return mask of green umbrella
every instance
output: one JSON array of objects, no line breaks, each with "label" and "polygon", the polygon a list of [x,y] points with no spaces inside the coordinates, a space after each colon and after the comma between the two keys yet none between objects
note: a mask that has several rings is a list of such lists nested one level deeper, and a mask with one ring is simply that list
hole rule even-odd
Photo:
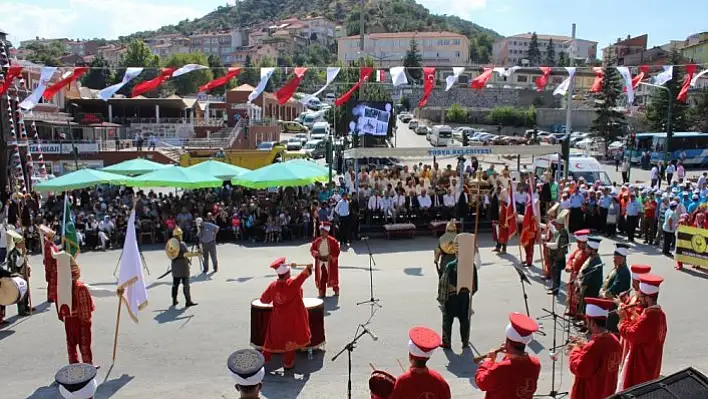
[{"label": "green umbrella", "polygon": [[162,169],[172,166],[155,162],[142,158],[137,158],[103,168],[102,170],[106,172],[121,174],[123,175],[136,176]]},{"label": "green umbrella", "polygon": [[188,189],[194,189],[214,187],[222,187],[222,182],[220,179],[182,167],[177,166],[173,166],[158,170],[133,178],[126,184],[127,186],[148,188],[157,187],[164,187]]},{"label": "green umbrella", "polygon": [[187,169],[219,178],[223,180],[228,180],[234,177],[237,177],[251,170],[214,160],[207,160],[207,161],[188,167]]},{"label": "green umbrella", "polygon": [[302,186],[318,182],[328,182],[328,173],[320,167],[302,164],[301,162],[290,162],[272,164],[253,171],[248,172],[231,180],[233,184],[255,189],[259,189],[277,187],[291,187]]},{"label": "green umbrella", "polygon": [[36,185],[34,189],[38,191],[62,191],[78,189],[104,184],[123,185],[130,181],[130,177],[94,169],[80,169],[80,170],[72,172]]},{"label": "green umbrella", "polygon": [[291,164],[301,165],[314,168],[316,170],[326,174],[327,175],[329,175],[329,171],[328,167],[323,166],[311,161],[303,159],[295,159],[285,162]]}]

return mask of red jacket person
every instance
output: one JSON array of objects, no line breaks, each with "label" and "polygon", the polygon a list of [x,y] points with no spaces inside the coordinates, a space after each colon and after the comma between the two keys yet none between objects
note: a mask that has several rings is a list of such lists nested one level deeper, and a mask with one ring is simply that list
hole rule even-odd
[{"label": "red jacket person", "polygon": [[393,391],[388,399],[408,399],[415,398],[438,399],[451,399],[451,394],[449,385],[439,373],[427,367],[427,362],[436,349],[441,345],[442,339],[438,333],[426,327],[413,327],[409,332],[409,344],[408,342],[410,368],[396,379]]},{"label": "red jacket person", "polygon": [[338,260],[340,253],[340,244],[334,237],[329,234],[331,227],[330,222],[322,222],[320,226],[320,236],[315,239],[312,244],[310,250],[311,254],[314,258],[315,274],[315,284],[318,289],[320,298],[325,297],[327,287],[332,287],[334,291],[335,296],[339,296],[339,281]]}]

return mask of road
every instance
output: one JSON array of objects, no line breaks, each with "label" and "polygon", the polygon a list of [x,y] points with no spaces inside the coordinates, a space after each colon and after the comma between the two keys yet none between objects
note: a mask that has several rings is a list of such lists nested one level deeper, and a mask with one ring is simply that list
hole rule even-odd
[{"label": "road", "polygon": [[398,119],[397,124],[398,128],[396,132],[397,136],[394,141],[396,146],[400,148],[423,147],[430,147],[430,144],[427,139],[425,135],[417,135],[414,131],[409,128],[407,123],[404,123],[399,120]]}]

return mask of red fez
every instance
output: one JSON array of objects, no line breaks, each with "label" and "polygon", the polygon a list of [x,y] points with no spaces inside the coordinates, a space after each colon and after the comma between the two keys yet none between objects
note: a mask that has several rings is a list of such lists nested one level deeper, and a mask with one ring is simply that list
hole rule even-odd
[{"label": "red fez", "polygon": [[425,327],[414,327],[409,330],[409,353],[415,357],[424,358],[429,358],[434,350],[440,346],[442,342],[440,335],[432,329]]}]

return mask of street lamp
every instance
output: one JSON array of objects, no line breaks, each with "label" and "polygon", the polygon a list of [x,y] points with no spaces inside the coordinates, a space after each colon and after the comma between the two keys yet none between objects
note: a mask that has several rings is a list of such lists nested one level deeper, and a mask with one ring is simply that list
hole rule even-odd
[{"label": "street lamp", "polygon": [[642,85],[648,86],[664,90],[668,93],[668,106],[666,128],[667,134],[666,141],[664,147],[664,165],[666,166],[670,160],[670,145],[673,134],[671,120],[672,116],[673,102],[673,94],[669,88],[664,86],[642,82],[639,83]]}]

